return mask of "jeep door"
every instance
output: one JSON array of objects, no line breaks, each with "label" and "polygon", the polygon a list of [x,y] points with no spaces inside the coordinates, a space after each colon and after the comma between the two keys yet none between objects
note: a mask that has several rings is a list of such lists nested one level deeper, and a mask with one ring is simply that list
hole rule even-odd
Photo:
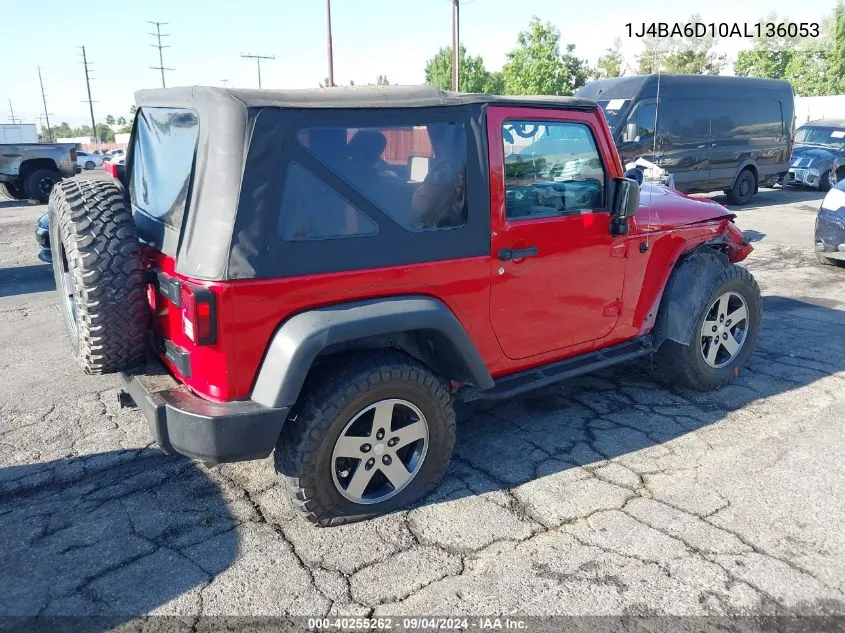
[{"label": "jeep door", "polygon": [[532,108],[489,107],[487,117],[491,186],[492,239],[490,320],[504,355],[517,360],[601,339],[612,331],[619,316],[625,268],[624,240],[610,236],[607,185],[620,168],[606,125],[592,113]]}]

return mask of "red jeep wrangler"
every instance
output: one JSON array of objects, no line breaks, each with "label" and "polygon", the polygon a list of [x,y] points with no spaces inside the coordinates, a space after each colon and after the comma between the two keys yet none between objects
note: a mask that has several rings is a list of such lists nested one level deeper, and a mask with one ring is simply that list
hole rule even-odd
[{"label": "red jeep wrangler", "polygon": [[335,88],[294,91],[243,91],[196,87],[141,91],[126,166],[113,167],[113,183],[77,179],[57,184],[50,199],[49,225],[52,259],[68,332],[77,361],[90,373],[123,372],[127,393],[145,415],[161,448],[213,463],[264,458],[272,452],[294,504],[310,521],[326,526],[406,507],[432,491],[447,468],[455,440],[454,400],[499,399],[637,357],[653,355],[674,381],[705,390],[725,385],[745,366],[756,344],[761,316],[760,292],[750,273],[734,265],[752,250],[723,206],[625,178],[601,110],[592,100],[451,94],[426,87]]}]

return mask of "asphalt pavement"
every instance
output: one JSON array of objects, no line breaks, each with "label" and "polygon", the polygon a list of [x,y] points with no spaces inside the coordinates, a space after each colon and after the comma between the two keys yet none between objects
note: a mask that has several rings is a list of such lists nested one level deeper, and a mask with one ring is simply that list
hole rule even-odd
[{"label": "asphalt pavement", "polygon": [[198,615],[592,615],[845,614],[845,269],[818,266],[812,252],[813,223],[821,194],[764,189],[752,205],[737,211],[739,224],[756,248],[747,262],[764,294],[764,318],[759,346],[748,369],[729,387],[705,394],[656,385],[648,362],[625,365],[495,405],[459,408],[456,456],[439,490],[415,509],[348,526],[319,530],[293,514],[268,460],[209,468],[186,458],[165,456],[153,445],[140,412],[118,408],[116,378],[86,376],[72,363],[60,319],[50,268],[37,260],[33,224],[45,208],[0,200],[0,551],[0,615],[112,615],[125,621],[144,614],[180,615],[188,627]]}]

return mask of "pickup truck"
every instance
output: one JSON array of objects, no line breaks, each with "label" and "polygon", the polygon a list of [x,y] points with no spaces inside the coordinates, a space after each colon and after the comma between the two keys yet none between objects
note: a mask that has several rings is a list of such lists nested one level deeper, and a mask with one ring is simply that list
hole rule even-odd
[{"label": "pickup truck", "polygon": [[35,199],[43,203],[47,203],[52,187],[64,177],[71,177],[80,172],[81,168],[77,164],[77,150],[75,144],[0,144],[0,182],[14,199]]}]

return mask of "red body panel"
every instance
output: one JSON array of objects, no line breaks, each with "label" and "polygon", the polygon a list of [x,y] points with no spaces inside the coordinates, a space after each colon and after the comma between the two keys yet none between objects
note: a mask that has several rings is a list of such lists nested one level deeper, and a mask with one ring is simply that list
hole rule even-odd
[{"label": "red body panel", "polygon": [[[505,219],[503,148],[500,132],[503,119],[520,118],[578,121],[591,126],[611,178],[621,176],[623,170],[599,108],[596,113],[491,106],[488,110],[488,132],[492,228],[490,256],[377,269],[268,280],[201,282],[175,275],[173,260],[151,250],[149,263],[172,276],[209,289],[217,301],[218,332],[215,344],[195,346],[182,331],[182,312],[160,293],[155,297],[154,326],[159,336],[190,352],[191,376],[184,376],[170,363],[166,363],[173,374],[201,396],[219,401],[248,398],[267,347],[276,329],[290,316],[304,310],[342,302],[404,294],[428,295],[443,301],[462,323],[493,376],[497,377],[628,340],[652,329],[656,308],[675,261],[698,244],[722,237],[728,243],[732,261],[741,261],[749,252],[725,207],[661,189],[643,188],[640,212],[630,222],[630,233],[622,238],[610,237],[608,211],[598,211],[581,215],[510,222]],[[521,248],[538,245],[540,256],[503,262],[496,255],[500,248]]]}]

